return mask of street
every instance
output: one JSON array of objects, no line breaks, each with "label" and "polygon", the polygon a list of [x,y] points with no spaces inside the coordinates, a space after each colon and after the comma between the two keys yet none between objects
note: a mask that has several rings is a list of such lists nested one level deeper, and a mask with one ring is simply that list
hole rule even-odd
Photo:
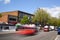
[{"label": "street", "polygon": [[60,40],[60,35],[56,35],[58,36],[54,39],[56,40]]},{"label": "street", "polygon": [[48,32],[39,32],[35,35],[28,36],[20,35],[15,33],[5,34],[1,34],[0,36],[0,40],[55,40],[57,36],[57,32],[55,31],[52,31]]}]

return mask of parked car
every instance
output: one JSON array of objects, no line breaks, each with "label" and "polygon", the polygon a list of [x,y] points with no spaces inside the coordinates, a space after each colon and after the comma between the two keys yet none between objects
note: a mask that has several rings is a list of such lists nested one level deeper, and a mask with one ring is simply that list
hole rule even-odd
[{"label": "parked car", "polygon": [[48,25],[44,26],[44,30],[43,28],[44,32],[49,32],[49,27],[47,26]]},{"label": "parked car", "polygon": [[38,32],[37,28],[33,27],[26,27],[22,26],[22,27],[15,29],[17,30],[17,34],[28,35],[34,34]]},{"label": "parked car", "polygon": [[44,28],[44,32],[49,32],[49,29],[48,28]]},{"label": "parked car", "polygon": [[50,31],[52,31],[56,28],[54,26],[49,26]]},{"label": "parked car", "polygon": [[54,27],[56,28],[53,30],[57,31],[58,29],[58,27]]},{"label": "parked car", "polygon": [[60,34],[60,27],[57,28],[57,33]]}]

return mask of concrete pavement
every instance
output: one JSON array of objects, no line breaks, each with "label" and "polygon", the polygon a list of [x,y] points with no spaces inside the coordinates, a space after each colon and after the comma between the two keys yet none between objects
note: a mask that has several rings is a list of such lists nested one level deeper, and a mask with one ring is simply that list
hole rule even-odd
[{"label": "concrete pavement", "polygon": [[17,34],[8,34],[0,35],[0,40],[54,40],[56,37],[57,36],[56,31],[51,31],[49,32],[38,32],[37,35],[29,36],[24,36]]},{"label": "concrete pavement", "polygon": [[2,30],[1,32],[0,30],[0,34],[4,34],[13,33],[17,32],[14,30]]},{"label": "concrete pavement", "polygon": [[54,39],[56,40],[60,40],[60,35],[56,35],[58,36]]}]

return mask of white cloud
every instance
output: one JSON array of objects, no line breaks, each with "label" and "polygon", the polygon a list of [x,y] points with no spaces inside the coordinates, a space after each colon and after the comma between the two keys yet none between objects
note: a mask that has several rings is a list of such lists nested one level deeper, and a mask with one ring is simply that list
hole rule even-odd
[{"label": "white cloud", "polygon": [[58,17],[58,15],[60,12],[60,7],[55,7],[49,8],[44,7],[40,8],[43,9],[50,13],[52,15],[50,16],[57,17]]},{"label": "white cloud", "polygon": [[4,0],[4,4],[9,4],[11,1],[12,0]]}]

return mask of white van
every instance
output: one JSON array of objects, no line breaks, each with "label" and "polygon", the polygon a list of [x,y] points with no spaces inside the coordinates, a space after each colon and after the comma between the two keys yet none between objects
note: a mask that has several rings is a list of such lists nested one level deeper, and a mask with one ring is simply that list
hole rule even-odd
[{"label": "white van", "polygon": [[50,26],[50,29],[53,30],[54,30],[54,26]]}]

